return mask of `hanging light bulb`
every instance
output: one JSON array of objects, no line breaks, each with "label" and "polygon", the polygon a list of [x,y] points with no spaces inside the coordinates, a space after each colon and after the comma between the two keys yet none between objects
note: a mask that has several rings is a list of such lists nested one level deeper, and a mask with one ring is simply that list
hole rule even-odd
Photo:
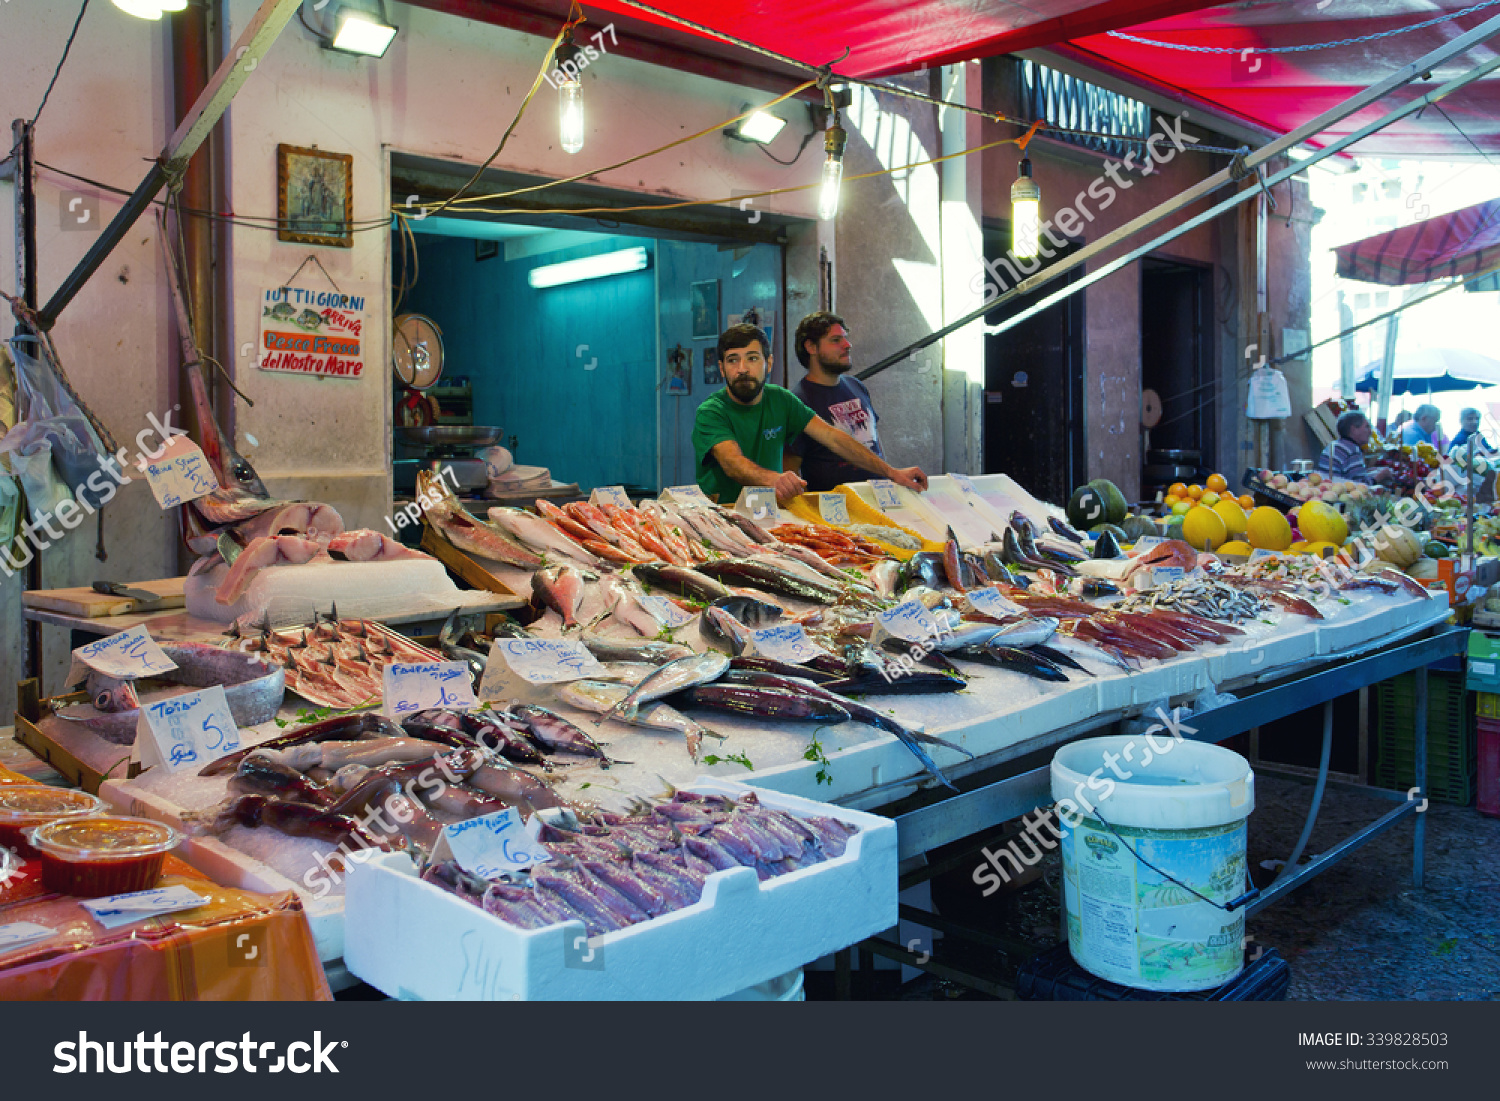
[{"label": "hanging light bulb", "polygon": [[580,77],[582,67],[579,63],[580,50],[572,43],[572,32],[571,27],[565,31],[564,36],[555,53],[554,60],[558,76],[560,116],[560,144],[567,153],[575,154],[582,149],[584,141],[583,91]]},{"label": "hanging light bulb", "polygon": [[186,0],[112,0],[114,6],[130,15],[149,20],[160,20],[164,13],[181,11],[186,8]]},{"label": "hanging light bulb", "polygon": [[1032,177],[1032,166],[1029,158],[1023,156],[1019,168],[1019,174],[1011,189],[1012,211],[1012,253],[1018,259],[1034,258],[1039,252],[1041,189]]},{"label": "hanging light bulb", "polygon": [[832,122],[825,133],[825,145],[826,157],[822,172],[818,208],[818,215],[821,220],[832,220],[838,212],[842,175],[842,159],[847,138],[847,134],[840,124],[836,109],[832,116]]}]

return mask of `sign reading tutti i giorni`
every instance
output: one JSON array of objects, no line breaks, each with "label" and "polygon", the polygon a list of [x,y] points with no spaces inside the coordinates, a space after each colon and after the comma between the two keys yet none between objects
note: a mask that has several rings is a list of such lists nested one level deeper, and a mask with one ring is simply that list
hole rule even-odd
[{"label": "sign reading tutti i giorni", "polygon": [[276,287],[262,292],[258,365],[263,370],[358,379],[364,370],[361,339],[364,297],[330,290],[313,290],[291,287]]}]

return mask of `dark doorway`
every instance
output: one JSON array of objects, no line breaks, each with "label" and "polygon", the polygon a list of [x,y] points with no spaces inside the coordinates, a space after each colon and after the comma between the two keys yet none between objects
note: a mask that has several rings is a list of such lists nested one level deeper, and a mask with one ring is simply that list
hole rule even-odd
[{"label": "dark doorway", "polygon": [[[1083,337],[1084,331],[1084,295],[1075,294],[1002,334],[985,336],[984,473],[1006,473],[1038,499],[1065,503],[1076,486],[1086,480]],[[984,322],[992,326],[1083,276],[1081,267],[1047,283],[1042,289],[990,310]],[[986,258],[997,262],[1008,253],[1010,230],[997,226],[984,229]],[[1003,276],[1010,277],[1003,265],[998,265]]]},{"label": "dark doorway", "polygon": [[[1148,431],[1148,447],[1143,453],[1142,497],[1149,498],[1156,489],[1175,481],[1200,481],[1216,468],[1214,428],[1217,391],[1212,342],[1212,269],[1148,256],[1141,261],[1141,389],[1155,391],[1163,407],[1159,423]],[[1168,477],[1169,466],[1180,468]]]}]

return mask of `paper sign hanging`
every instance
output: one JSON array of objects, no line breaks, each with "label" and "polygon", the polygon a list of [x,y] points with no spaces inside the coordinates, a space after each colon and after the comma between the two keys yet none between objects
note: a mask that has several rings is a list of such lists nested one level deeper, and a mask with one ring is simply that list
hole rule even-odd
[{"label": "paper sign hanging", "polygon": [[134,757],[145,767],[161,764],[172,772],[201,768],[210,762],[241,749],[240,734],[231,714],[223,686],[215,685],[192,693],[174,696],[141,706],[139,713]]},{"label": "paper sign hanging", "polygon": [[168,509],[203,497],[219,489],[218,481],[201,449],[187,436],[174,436],[167,440],[161,450],[153,457],[143,457],[137,466],[146,476],[152,492],[161,508]]},{"label": "paper sign hanging", "polygon": [[468,710],[478,705],[472,687],[472,675],[466,662],[393,663],[384,668],[382,690],[385,713],[394,718],[434,708]]},{"label": "paper sign hanging", "polygon": [[361,377],[364,367],[361,338],[365,302],[363,296],[291,287],[277,287],[264,290],[260,300],[261,307],[258,367],[262,370],[351,379]]},{"label": "paper sign hanging", "polygon": [[544,845],[534,840],[526,828],[519,812],[512,806],[502,811],[474,818],[444,827],[442,837],[453,857],[467,873],[487,880],[510,874],[551,859]]},{"label": "paper sign hanging", "polygon": [[886,479],[871,479],[869,483],[873,490],[877,511],[888,512],[902,507],[902,501],[895,483]]},{"label": "paper sign hanging", "polygon": [[752,631],[750,635],[749,648],[752,654],[792,664],[802,664],[821,656],[827,656],[827,652],[810,641],[800,624],[784,624]]},{"label": "paper sign hanging", "polygon": [[510,670],[531,684],[565,683],[592,676],[603,671],[599,661],[578,641],[543,639],[496,639],[491,650],[492,656],[484,681],[490,680],[489,671],[495,667],[493,655],[499,653]]},{"label": "paper sign hanging", "polygon": [[591,492],[589,500],[594,506],[605,505],[611,505],[622,508],[631,508],[632,504],[626,492],[622,486],[608,486],[604,487],[597,487]]},{"label": "paper sign hanging", "polygon": [[67,683],[75,684],[85,679],[90,669],[117,679],[132,679],[158,675],[178,667],[150,636],[145,624],[134,627],[88,644],[73,651]]}]

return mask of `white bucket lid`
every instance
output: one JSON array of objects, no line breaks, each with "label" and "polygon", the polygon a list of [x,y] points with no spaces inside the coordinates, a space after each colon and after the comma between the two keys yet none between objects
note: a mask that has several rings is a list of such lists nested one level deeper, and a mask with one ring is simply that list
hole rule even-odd
[{"label": "white bucket lid", "polygon": [[1189,829],[1225,825],[1247,818],[1254,806],[1254,776],[1247,760],[1233,751],[1208,743],[1177,739],[1164,731],[1143,735],[1122,735],[1080,740],[1059,748],[1051,762],[1051,785],[1054,801],[1070,800],[1077,809],[1063,808],[1070,822],[1096,808],[1109,824],[1151,829]]}]

